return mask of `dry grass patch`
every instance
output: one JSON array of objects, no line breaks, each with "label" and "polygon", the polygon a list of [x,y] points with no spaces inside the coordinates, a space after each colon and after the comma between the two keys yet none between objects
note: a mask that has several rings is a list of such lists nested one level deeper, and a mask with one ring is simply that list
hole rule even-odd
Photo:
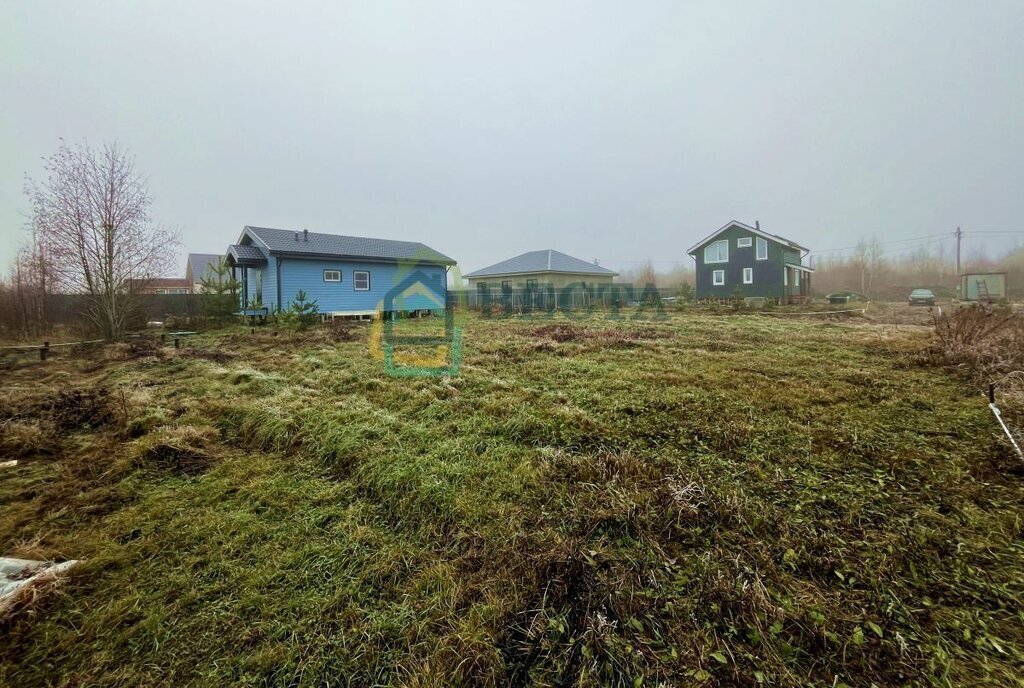
[{"label": "dry grass patch", "polygon": [[214,460],[220,440],[219,432],[214,428],[209,426],[165,426],[157,428],[151,433],[130,445],[128,449],[129,460],[136,467],[160,470],[182,475],[194,475],[208,469]]}]

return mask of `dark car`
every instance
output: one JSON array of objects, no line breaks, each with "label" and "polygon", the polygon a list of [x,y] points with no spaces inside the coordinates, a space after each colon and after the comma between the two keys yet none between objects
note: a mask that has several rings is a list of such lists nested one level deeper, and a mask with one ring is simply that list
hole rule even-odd
[{"label": "dark car", "polygon": [[913,306],[917,305],[934,306],[936,299],[934,293],[928,289],[915,289],[910,293],[909,300],[909,305]]},{"label": "dark car", "polygon": [[826,301],[831,304],[846,304],[852,301],[865,301],[867,300],[865,296],[857,292],[847,290],[829,293],[825,297]]}]

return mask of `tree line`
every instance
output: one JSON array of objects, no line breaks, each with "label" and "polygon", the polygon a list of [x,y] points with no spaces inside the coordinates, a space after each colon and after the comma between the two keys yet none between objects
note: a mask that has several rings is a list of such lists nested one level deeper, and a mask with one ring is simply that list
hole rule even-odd
[{"label": "tree line", "polygon": [[[941,297],[954,298],[959,282],[952,242],[933,242],[908,249],[901,248],[887,255],[884,243],[872,238],[861,240],[856,247],[842,254],[812,255],[810,260],[815,270],[811,281],[813,294],[820,296],[839,291],[853,291],[872,299],[902,301],[913,288],[930,288]],[[1024,245],[1006,249],[994,256],[975,249],[962,256],[961,272],[1006,272],[1008,295],[1012,297],[1024,296]],[[657,269],[650,260],[620,270],[620,280],[637,284],[653,283],[660,289],[675,289],[683,296],[693,296],[694,278],[693,266],[682,262],[665,269]]]}]

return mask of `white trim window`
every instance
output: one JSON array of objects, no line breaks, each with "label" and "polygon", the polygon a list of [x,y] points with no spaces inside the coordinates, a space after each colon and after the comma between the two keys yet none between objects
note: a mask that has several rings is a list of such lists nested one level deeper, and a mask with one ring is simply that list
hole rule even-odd
[{"label": "white trim window", "polygon": [[752,237],[738,237],[737,240],[737,248],[748,248],[752,246]]},{"label": "white trim window", "polygon": [[758,237],[756,243],[756,260],[768,260],[768,243],[766,239]]},{"label": "white trim window", "polygon": [[729,261],[729,244],[728,240],[720,240],[712,243],[705,247],[704,252],[704,261],[706,264],[715,263],[724,263]]},{"label": "white trim window", "polygon": [[712,282],[713,286],[724,286],[725,282],[725,270],[713,270],[712,273]]},{"label": "white trim window", "polygon": [[743,270],[743,276],[742,278],[743,284],[753,284],[753,269],[750,267],[744,267]]},{"label": "white trim window", "polygon": [[323,282],[342,282],[342,274],[340,270],[330,269],[324,269],[323,272]]},{"label": "white trim window", "polygon": [[370,271],[353,271],[353,287],[355,291],[370,291]]},{"label": "white trim window", "polygon": [[799,288],[800,284],[800,280],[801,274],[800,276],[801,271],[799,270],[794,269],[793,273],[794,275],[794,286]]},{"label": "white trim window", "polygon": [[789,282],[788,277],[790,269],[789,268],[784,266],[783,270],[784,282],[784,286],[788,286]]}]

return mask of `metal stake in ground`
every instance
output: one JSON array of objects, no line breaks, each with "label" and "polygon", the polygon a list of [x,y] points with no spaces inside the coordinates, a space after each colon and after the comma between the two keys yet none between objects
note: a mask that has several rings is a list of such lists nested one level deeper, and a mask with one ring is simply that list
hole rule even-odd
[{"label": "metal stake in ground", "polygon": [[1003,430],[1007,436],[1020,459],[1024,460],[1024,454],[1008,427],[1003,420],[1000,411],[995,403],[995,384],[989,384],[989,406]]}]

